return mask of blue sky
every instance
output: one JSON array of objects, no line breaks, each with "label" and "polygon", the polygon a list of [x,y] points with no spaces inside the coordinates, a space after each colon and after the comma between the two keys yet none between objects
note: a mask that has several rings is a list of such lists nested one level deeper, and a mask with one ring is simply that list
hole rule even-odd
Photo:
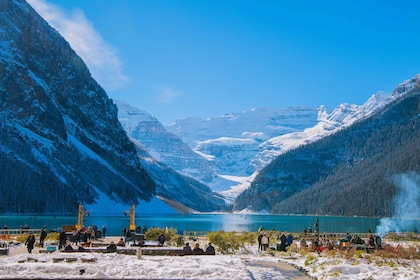
[{"label": "blue sky", "polygon": [[360,0],[303,1],[192,0],[27,0],[37,11],[69,41],[71,45],[87,64],[93,76],[104,88],[111,98],[124,101],[155,116],[165,125],[183,117],[200,117],[204,118],[266,106],[283,108],[293,106],[315,106],[324,105],[331,109],[342,103],[363,104],[370,96],[378,91],[391,92],[399,83],[420,73],[420,38],[419,34],[420,18],[420,1]]}]

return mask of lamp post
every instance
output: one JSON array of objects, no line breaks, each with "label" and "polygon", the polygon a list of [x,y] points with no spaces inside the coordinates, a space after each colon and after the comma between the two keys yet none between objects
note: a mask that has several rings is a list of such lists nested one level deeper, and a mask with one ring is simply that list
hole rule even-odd
[{"label": "lamp post", "polygon": [[130,220],[130,224],[129,229],[130,231],[134,231],[136,229],[135,220],[135,205],[131,205],[131,207],[129,211],[125,211],[124,214],[125,215],[129,214]]},{"label": "lamp post", "polygon": [[78,222],[76,226],[76,229],[79,230],[83,227],[83,222],[84,216],[88,215],[89,213],[89,211],[85,210],[83,204],[79,204],[78,215]]}]

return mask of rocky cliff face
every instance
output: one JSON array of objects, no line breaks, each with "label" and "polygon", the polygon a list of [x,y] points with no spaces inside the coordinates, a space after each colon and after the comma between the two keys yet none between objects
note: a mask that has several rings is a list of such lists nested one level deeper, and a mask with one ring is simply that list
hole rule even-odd
[{"label": "rocky cliff face", "polygon": [[[6,175],[0,180],[0,187],[1,197],[1,212],[61,212],[76,211],[78,202],[93,203],[101,192],[114,200],[128,204],[137,203],[139,199],[148,200],[155,194],[155,184],[141,166],[135,148],[126,135],[117,118],[117,108],[102,89],[91,76],[86,66],[60,35],[53,29],[23,0],[5,0],[0,2],[0,111],[1,127],[0,150],[2,159],[0,165],[1,173]],[[35,199],[38,203],[29,203]]]},{"label": "rocky cliff face", "polygon": [[141,144],[155,160],[163,162],[169,167],[181,173],[181,174],[195,178],[203,182],[209,182],[217,175],[214,170],[214,164],[203,157],[192,151],[190,147],[174,134],[167,131],[165,127],[155,118],[146,112],[131,106],[121,101],[114,101],[118,108],[118,117],[128,136],[140,142]]},{"label": "rocky cliff face", "polygon": [[118,114],[120,122],[133,142],[137,143],[138,151],[143,156],[142,164],[152,177],[157,186],[156,191],[159,195],[178,202],[192,209],[200,211],[211,211],[218,210],[225,205],[223,198],[214,192],[202,182],[205,181],[211,181],[215,176],[214,169],[211,168],[211,163],[204,158],[193,152],[180,138],[166,130],[158,120],[146,112],[133,107],[121,101],[115,101],[119,109]]}]

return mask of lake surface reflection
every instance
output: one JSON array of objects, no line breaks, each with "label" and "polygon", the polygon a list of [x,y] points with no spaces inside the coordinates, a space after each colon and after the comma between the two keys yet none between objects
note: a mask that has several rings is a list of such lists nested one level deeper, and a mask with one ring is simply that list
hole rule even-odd
[{"label": "lake surface reflection", "polygon": [[[314,224],[317,217],[313,216],[275,215],[247,214],[179,214],[177,215],[142,215],[136,216],[136,225],[143,227],[176,228],[181,234],[184,230],[205,231],[249,231],[256,232],[261,225],[267,230],[274,229],[280,231],[297,232],[301,232],[306,228],[310,227],[314,228]],[[348,217],[326,216],[318,216],[319,220],[320,232],[332,233],[335,232],[358,232],[363,233],[368,231],[369,229],[375,232],[376,228],[380,223],[380,218]],[[64,225],[73,225],[77,224],[77,216],[2,216],[0,219],[0,227],[7,224],[9,229],[18,228],[27,224],[32,229],[41,228],[45,225],[50,229],[59,229]],[[85,217],[84,222],[85,227],[95,225],[100,229],[106,224],[107,230],[107,235],[112,235],[116,236],[122,234],[122,228],[129,228],[129,217],[123,215],[118,217],[112,216],[89,216]],[[420,220],[413,220],[413,227],[420,228]]]}]

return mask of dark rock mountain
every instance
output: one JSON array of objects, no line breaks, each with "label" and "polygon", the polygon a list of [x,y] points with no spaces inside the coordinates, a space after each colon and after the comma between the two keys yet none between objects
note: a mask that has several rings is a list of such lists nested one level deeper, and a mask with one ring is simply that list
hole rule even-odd
[{"label": "dark rock mountain", "polygon": [[204,183],[213,180],[217,175],[214,170],[214,164],[196,153],[176,135],[167,131],[163,125],[154,117],[144,111],[131,106],[121,101],[113,100],[118,108],[118,116],[119,120],[129,137],[139,141],[143,147],[147,149],[148,153],[152,155],[154,159],[164,163],[169,167],[188,177],[196,178]]},{"label": "dark rock mountain", "polygon": [[0,211],[21,213],[30,212],[65,212],[77,210],[77,202],[92,203],[100,192],[126,204],[137,203],[139,196],[148,201],[155,193],[155,184],[141,166],[134,146],[125,134],[117,118],[117,108],[91,76],[85,64],[70,47],[68,43],[37,14],[25,1],[13,0],[0,1],[0,73],[1,163],[0,168],[2,176],[0,184],[1,198]]},{"label": "dark rock mountain", "polygon": [[[64,213],[77,211],[77,203],[101,203],[98,199],[102,194],[116,202],[127,204],[136,204],[141,200],[148,201],[166,187],[161,182],[157,185],[142,165],[143,157],[148,153],[129,139],[118,120],[116,107],[101,87],[92,77],[84,63],[71,48],[67,42],[23,0],[2,0],[0,4],[0,153],[1,160],[0,165],[0,211],[11,213]],[[185,191],[196,195],[183,197],[183,202],[193,208],[200,199],[200,194],[211,198],[211,191],[205,188],[198,190],[184,182]],[[213,210],[220,202],[209,202],[207,206]]]},{"label": "dark rock mountain", "polygon": [[247,208],[253,211],[265,211],[273,213],[290,214],[345,215],[380,216],[392,216],[394,212],[393,200],[398,191],[397,187],[393,182],[392,178],[401,174],[420,173],[420,74],[412,79],[403,83],[396,88],[393,94],[394,100],[370,117],[338,132],[307,145],[302,146],[280,156],[260,172],[249,188],[237,198],[235,208],[239,210]]}]

